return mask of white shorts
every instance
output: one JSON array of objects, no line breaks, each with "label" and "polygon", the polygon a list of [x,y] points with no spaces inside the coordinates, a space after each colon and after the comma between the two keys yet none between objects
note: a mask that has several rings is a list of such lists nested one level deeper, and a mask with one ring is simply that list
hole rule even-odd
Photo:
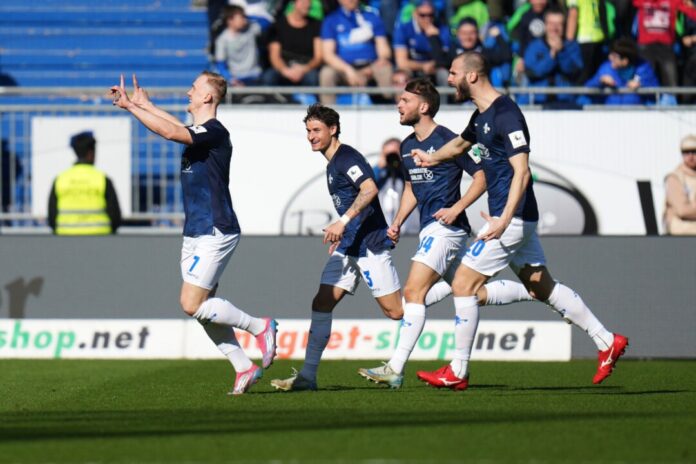
[{"label": "white shorts", "polygon": [[320,283],[343,289],[353,295],[362,277],[370,289],[374,298],[384,296],[396,292],[401,288],[397,272],[393,264],[389,249],[378,253],[374,253],[368,250],[366,257],[354,257],[335,252],[331,255],[322,273]]},{"label": "white shorts", "polygon": [[240,239],[240,234],[224,234],[215,228],[214,235],[206,235],[195,237],[184,237],[181,254],[180,266],[183,280],[188,283],[210,290],[217,284]]},{"label": "white shorts", "polygon": [[462,248],[465,248],[468,235],[464,230],[457,228],[441,224],[438,222],[432,222],[423,229],[419,235],[419,244],[416,253],[412,258],[413,261],[420,262],[431,268],[442,277]]},{"label": "white shorts", "polygon": [[524,267],[528,265],[534,267],[542,266],[546,264],[544,253],[537,234],[537,222],[526,222],[519,218],[513,218],[510,224],[499,239],[487,241],[478,240],[471,244],[462,255],[460,263],[486,276],[493,276],[509,265],[516,274]]}]

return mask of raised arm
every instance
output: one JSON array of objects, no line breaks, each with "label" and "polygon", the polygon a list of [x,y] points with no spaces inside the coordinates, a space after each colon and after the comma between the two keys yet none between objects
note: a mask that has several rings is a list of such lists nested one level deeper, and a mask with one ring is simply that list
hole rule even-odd
[{"label": "raised arm", "polygon": [[113,104],[128,111],[137,119],[151,131],[169,140],[184,144],[190,145],[193,141],[190,131],[186,128],[156,114],[150,112],[142,108],[136,104],[128,97],[125,86],[123,74],[121,77],[120,86],[115,86],[110,89],[114,98]]},{"label": "raised arm", "polygon": [[429,154],[419,149],[415,149],[412,151],[412,155],[417,166],[430,167],[455,158],[463,154],[466,150],[472,146],[472,143],[466,140],[460,136],[455,137],[432,154]]},{"label": "raised arm", "polygon": [[131,101],[141,108],[173,123],[185,128],[185,124],[171,114],[159,108],[152,103],[147,92],[143,88],[139,86],[136,75],[133,73],[133,81],[134,91]]}]

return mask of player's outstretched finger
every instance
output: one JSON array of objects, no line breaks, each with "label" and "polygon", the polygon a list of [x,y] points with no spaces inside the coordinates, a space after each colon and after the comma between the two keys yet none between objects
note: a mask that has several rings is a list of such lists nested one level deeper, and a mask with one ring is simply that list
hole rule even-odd
[{"label": "player's outstretched finger", "polygon": [[485,219],[487,221],[491,221],[492,219],[490,215],[484,211],[481,211],[480,213],[481,217]]},{"label": "player's outstretched finger", "polygon": [[135,90],[138,90],[139,88],[139,86],[136,75],[134,72],[132,75],[133,85]]},{"label": "player's outstretched finger", "polygon": [[125,89],[125,83],[124,76],[122,73],[120,76],[120,87],[121,89]]}]

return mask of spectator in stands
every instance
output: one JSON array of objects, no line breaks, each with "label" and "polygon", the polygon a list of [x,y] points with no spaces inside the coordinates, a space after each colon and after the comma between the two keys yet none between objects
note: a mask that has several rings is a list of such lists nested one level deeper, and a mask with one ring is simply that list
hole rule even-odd
[{"label": "spectator in stands", "polygon": [[[346,84],[355,87],[365,86],[374,81],[381,87],[390,87],[392,70],[391,59],[391,50],[386,37],[384,26],[378,15],[369,10],[361,8],[358,0],[339,0],[340,8],[327,16],[322,25],[321,35],[322,43],[322,55],[325,63],[320,72],[320,86],[325,87],[333,87]],[[322,104],[333,104],[336,100],[335,95],[321,95]],[[391,95],[387,94],[383,97],[391,101]]]},{"label": "spectator in stands", "polygon": [[696,8],[688,3],[687,0],[632,0],[638,11],[637,17],[638,27],[637,39],[642,57],[647,60],[658,74],[661,84],[670,88],[678,85],[676,56],[674,50],[676,39],[675,25],[677,17],[677,13],[681,12],[692,19],[696,19]]},{"label": "spectator in stands", "polygon": [[[378,197],[387,223],[391,224],[399,208],[401,198],[405,184],[400,153],[401,147],[401,141],[397,138],[390,138],[384,141],[377,164],[373,167],[376,184],[379,189]],[[417,208],[409,217],[401,227],[401,234],[416,234],[419,230],[419,217]]]},{"label": "spectator in stands", "polygon": [[407,22],[401,22],[395,26],[393,44],[396,66],[401,69],[409,71],[412,76],[429,78],[439,86],[447,86],[448,64],[436,61],[433,50],[448,50],[450,46],[450,34],[447,26],[438,26],[435,16],[435,9],[430,0],[417,0],[414,14],[412,20]]},{"label": "spectator in stands", "polygon": [[453,0],[454,13],[450,16],[450,27],[452,31],[456,30],[462,19],[467,18],[473,18],[476,22],[479,29],[483,30],[490,21],[490,17],[488,5],[481,0]]},{"label": "spectator in stands", "polygon": [[[582,70],[583,64],[580,48],[575,40],[564,40],[564,16],[563,11],[556,7],[551,7],[546,12],[544,17],[545,29],[544,37],[532,41],[527,48],[524,58],[526,73],[529,79],[529,87],[569,87]],[[535,103],[543,103],[556,101],[561,102],[572,102],[576,97],[567,94],[551,95],[539,95],[534,97]],[[526,103],[523,98],[519,96],[518,103]]]},{"label": "spectator in stands", "polygon": [[[684,64],[682,75],[682,85],[686,87],[696,87],[696,21],[689,18],[687,18],[684,27],[684,33],[682,37]],[[683,102],[693,104],[696,100],[696,96],[692,95],[687,95],[683,97]]]},{"label": "spectator in stands", "polygon": [[510,62],[512,58],[512,53],[510,45],[506,39],[505,31],[502,25],[491,23],[486,27],[483,42],[481,41],[477,22],[472,18],[463,18],[456,29],[455,40],[448,54],[439,49],[436,54],[438,60],[444,62],[443,66],[448,69],[454,57],[464,52],[473,51],[482,53],[490,66],[489,79],[494,86],[501,87],[508,85],[510,77]]},{"label": "spectator in stands", "polygon": [[[650,64],[640,58],[637,46],[631,39],[622,38],[615,41],[612,45],[608,60],[602,64],[596,73],[585,85],[589,87],[618,89],[625,88],[636,90],[642,87],[658,87],[659,83]],[[636,93],[615,93],[607,96],[604,102],[605,104],[616,105],[646,104],[654,101],[654,97],[647,95],[640,95]]]},{"label": "spectator in stands", "polygon": [[215,43],[218,36],[224,29],[224,23],[223,14],[224,8],[227,3],[227,0],[207,0],[207,12],[209,31],[209,35],[208,52],[210,61],[213,61],[215,54]]},{"label": "spectator in stands", "polygon": [[513,15],[509,20],[506,26],[511,38],[518,46],[518,52],[520,56],[523,56],[527,46],[531,41],[542,37],[544,33],[544,14],[549,6],[548,0],[531,0],[527,3],[523,3],[520,7],[516,9]]},{"label": "spectator in stands", "polygon": [[582,72],[577,76],[576,84],[581,85],[595,73],[600,65],[606,58],[606,50],[608,42],[615,36],[615,8],[608,0],[567,0],[568,12],[566,26],[566,40],[576,40],[580,46],[584,66]]},{"label": "spectator in stands", "polygon": [[696,235],[696,135],[692,134],[682,138],[681,145],[682,162],[674,170],[665,177],[666,199],[664,218],[666,232],[671,235]]},{"label": "spectator in stands", "polygon": [[111,180],[102,172],[94,167],[96,142],[92,132],[87,131],[75,134],[69,142],[77,157],[77,162],[70,168],[59,175],[54,182],[50,193],[48,205],[48,223],[56,235],[106,235],[115,233],[121,222],[121,213],[117,196]]},{"label": "spectator in stands", "polygon": [[321,27],[320,22],[308,17],[311,0],[295,0],[293,9],[287,14],[281,14],[269,30],[269,43],[268,48],[271,67],[263,73],[263,83],[268,86],[289,85],[317,86],[319,82],[318,69],[321,64],[321,41],[319,36]]},{"label": "spectator in stands", "polygon": [[259,56],[257,44],[257,39],[261,32],[261,27],[256,23],[249,23],[243,8],[237,5],[228,5],[224,10],[226,28],[216,40],[215,49],[215,56],[218,72],[233,86],[247,86],[258,85],[262,72],[259,62]]},{"label": "spectator in stands", "polygon": [[507,24],[507,31],[515,45],[517,57],[514,67],[514,75],[520,85],[525,83],[524,75],[525,71],[525,67],[524,58],[527,46],[532,41],[543,37],[544,33],[544,14],[548,7],[548,0],[531,0],[518,8],[510,19]]}]

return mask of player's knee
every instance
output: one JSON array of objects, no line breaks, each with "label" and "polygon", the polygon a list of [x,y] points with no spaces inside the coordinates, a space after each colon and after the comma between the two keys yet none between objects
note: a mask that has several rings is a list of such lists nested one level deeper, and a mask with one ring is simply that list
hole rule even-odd
[{"label": "player's knee", "polygon": [[312,311],[323,312],[331,312],[334,306],[334,303],[324,296],[318,293],[314,298],[312,302]]},{"label": "player's knee", "polygon": [[407,285],[404,288],[404,298],[407,302],[412,303],[418,303],[423,304],[425,299],[425,293],[420,289]]},{"label": "player's knee", "polygon": [[182,309],[187,315],[192,316],[197,312],[202,302],[198,301],[198,299],[191,298],[191,296],[186,294],[182,292],[180,299],[180,304]]},{"label": "player's knee", "polygon": [[394,320],[401,320],[403,317],[403,308],[399,307],[400,308],[383,308],[383,312],[387,318]]},{"label": "player's knee", "polygon": [[452,291],[455,296],[473,296],[477,294],[478,287],[477,289],[471,282],[463,281],[457,278],[452,284]]}]

